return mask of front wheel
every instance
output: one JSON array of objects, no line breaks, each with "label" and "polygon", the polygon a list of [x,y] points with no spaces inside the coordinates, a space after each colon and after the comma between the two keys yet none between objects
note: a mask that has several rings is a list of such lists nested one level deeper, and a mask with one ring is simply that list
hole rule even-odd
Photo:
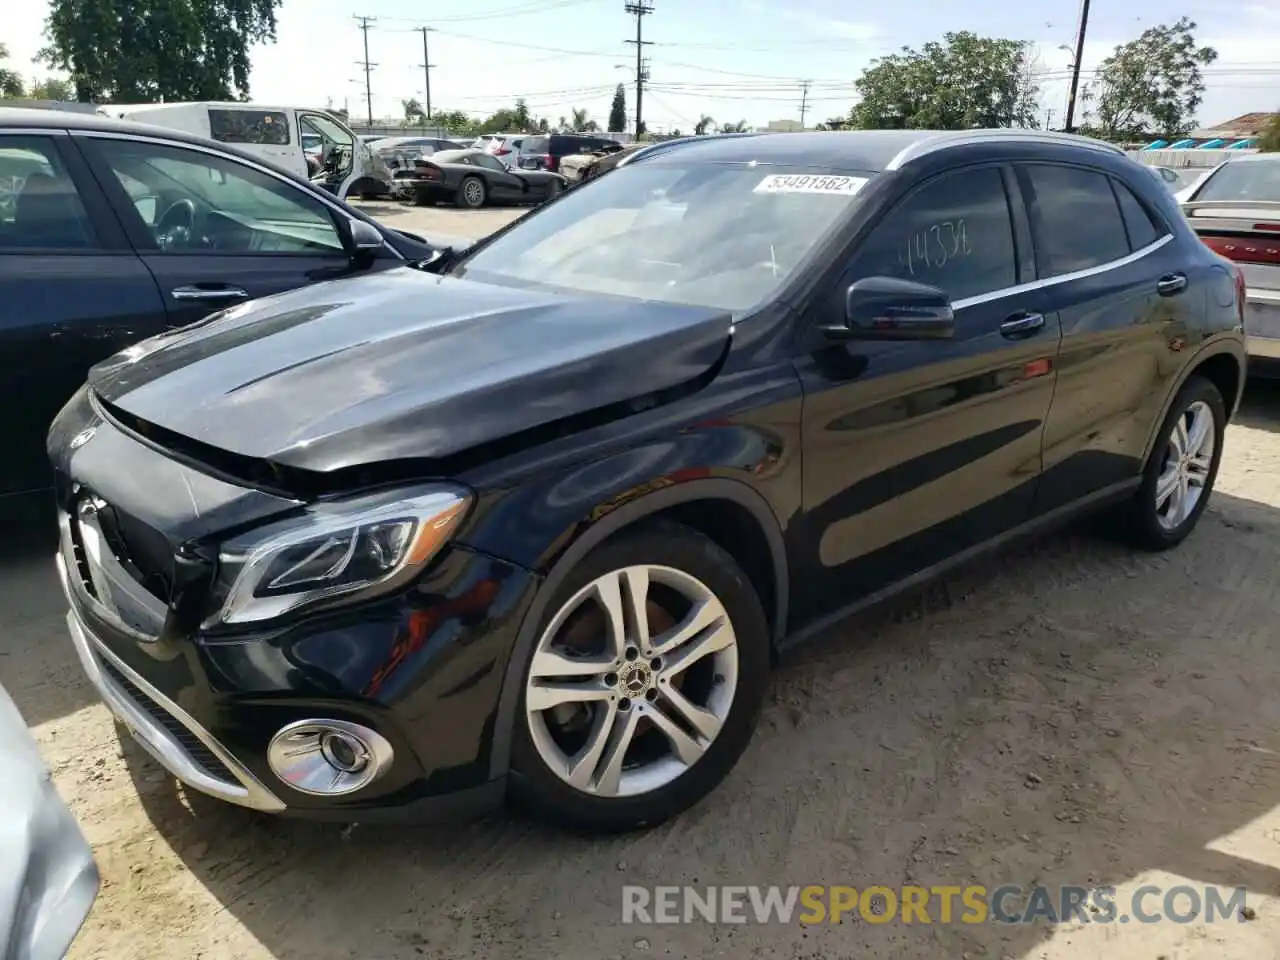
[{"label": "front wheel", "polygon": [[555,593],[525,668],[513,747],[512,793],[537,813],[573,828],[612,832],[655,825],[688,808],[716,787],[732,768],[750,740],[762,702],[770,664],[768,630],[761,604],[748,579],[731,556],[710,540],[685,526],[662,522],[606,542],[583,560]]},{"label": "front wheel", "polygon": [[1215,385],[1201,376],[1193,375],[1182,388],[1172,404],[1145,468],[1142,484],[1126,506],[1129,538],[1137,547],[1158,552],[1178,545],[1191,533],[1206,507],[1215,482],[1221,459],[1227,418],[1224,399]]}]

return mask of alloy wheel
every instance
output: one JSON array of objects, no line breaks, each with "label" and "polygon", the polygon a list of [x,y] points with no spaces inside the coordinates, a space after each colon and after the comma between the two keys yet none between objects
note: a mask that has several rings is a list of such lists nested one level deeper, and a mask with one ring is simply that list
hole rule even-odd
[{"label": "alloy wheel", "polygon": [[1216,425],[1213,411],[1207,402],[1197,400],[1185,409],[1172,428],[1160,473],[1155,484],[1155,502],[1157,519],[1161,527],[1168,531],[1176,530],[1193,514],[1204,493],[1213,464],[1216,439]]},{"label": "alloy wheel", "polygon": [[703,582],[681,570],[659,565],[632,565],[604,574],[582,588],[560,608],[540,637],[531,661],[525,692],[526,716],[532,743],[545,766],[573,788],[598,797],[636,796],[660,789],[681,776],[704,755],[728,718],[738,686],[738,643],[725,606]]},{"label": "alloy wheel", "polygon": [[483,201],[483,188],[479,182],[473,179],[467,182],[464,186],[464,196],[469,206],[479,206]]}]

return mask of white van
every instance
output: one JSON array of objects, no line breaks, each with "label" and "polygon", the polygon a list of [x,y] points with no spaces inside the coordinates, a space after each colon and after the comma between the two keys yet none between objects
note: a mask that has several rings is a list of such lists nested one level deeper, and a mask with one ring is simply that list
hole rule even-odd
[{"label": "white van", "polygon": [[378,156],[335,115],[325,111],[237,102],[200,102],[132,105],[111,104],[104,110],[113,117],[174,129],[235,146],[328,189],[343,200],[351,194],[370,198],[388,193],[391,181],[390,171]]}]

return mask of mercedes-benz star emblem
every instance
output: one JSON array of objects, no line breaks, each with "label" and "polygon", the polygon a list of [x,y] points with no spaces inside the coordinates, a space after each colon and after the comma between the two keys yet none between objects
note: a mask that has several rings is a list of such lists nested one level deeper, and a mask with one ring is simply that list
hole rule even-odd
[{"label": "mercedes-benz star emblem", "polygon": [[642,665],[635,665],[624,675],[623,684],[628,694],[635,696],[644,692],[649,684],[649,671]]}]

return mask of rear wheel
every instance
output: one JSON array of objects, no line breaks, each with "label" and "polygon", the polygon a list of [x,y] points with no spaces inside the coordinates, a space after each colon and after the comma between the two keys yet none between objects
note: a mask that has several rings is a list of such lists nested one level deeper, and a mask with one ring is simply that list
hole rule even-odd
[{"label": "rear wheel", "polygon": [[484,181],[477,177],[469,176],[461,182],[456,198],[456,202],[459,207],[470,209],[478,209],[485,205],[487,198],[487,191]]},{"label": "rear wheel", "polygon": [[1142,549],[1157,551],[1175,547],[1191,533],[1208,503],[1220,464],[1227,416],[1225,402],[1215,384],[1194,374],[1182,388],[1171,407],[1145,467],[1142,484],[1125,507],[1128,539]]},{"label": "rear wheel", "polygon": [[512,786],[515,797],[539,814],[575,828],[612,832],[654,825],[686,809],[712,790],[729,773],[750,740],[760,709],[770,664],[768,632],[762,606],[746,575],[726,552],[691,528],[661,522],[607,542],[586,557],[555,593],[524,671],[524,684],[514,737]]}]

